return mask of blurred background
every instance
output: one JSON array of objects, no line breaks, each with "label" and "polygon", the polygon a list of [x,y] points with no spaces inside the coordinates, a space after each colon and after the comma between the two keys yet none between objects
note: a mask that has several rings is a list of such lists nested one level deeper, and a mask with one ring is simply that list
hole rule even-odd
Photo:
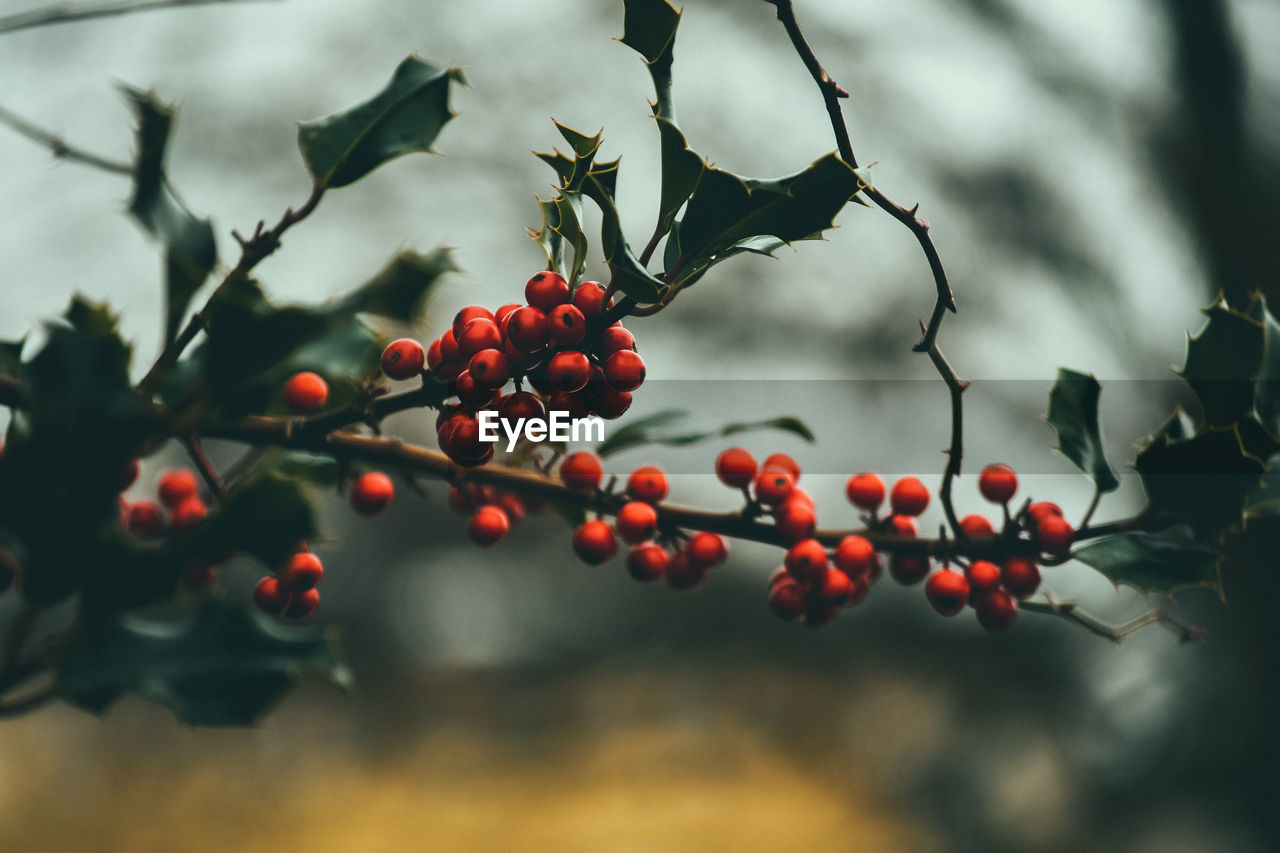
[{"label": "blurred background", "polygon": [[[1010,634],[985,636],[970,616],[936,617],[919,590],[881,582],[864,604],[816,632],[778,622],[766,608],[765,583],[780,552],[735,542],[729,565],[691,595],[634,584],[615,561],[592,569],[573,559],[564,525],[551,515],[532,517],[494,549],[474,549],[437,484],[364,521],[334,496],[324,500],[326,582],[320,621],[338,625],[358,685],[353,696],[307,681],[254,730],[191,730],[142,700],[126,700],[100,719],[56,705],[0,727],[0,850],[957,850],[1246,851],[1275,849],[1277,625],[1266,594],[1243,594],[1226,610],[1208,593],[1178,595],[1178,615],[1211,631],[1209,645],[1184,645],[1156,626],[1115,645],[1060,621],[1025,613]],[[1258,288],[1274,297],[1280,186],[1280,6],[1260,0],[1089,0],[1077,3],[797,0],[797,14],[821,60],[852,96],[844,105],[856,151],[883,191],[928,218],[961,306],[939,339],[959,375],[969,378],[967,472],[955,487],[959,512],[983,511],[973,472],[991,460],[1015,464],[1028,494],[1057,501],[1077,521],[1091,497],[1089,482],[1058,455],[1042,414],[1059,364],[1098,375],[1112,463],[1127,474],[1134,443],[1186,398],[1169,372],[1218,291],[1236,303]],[[374,94],[406,53],[464,68],[468,81],[434,155],[405,157],[327,198],[257,273],[279,301],[322,301],[363,281],[397,250],[453,246],[461,269],[436,291],[417,335],[430,341],[463,305],[513,302],[544,257],[524,231],[539,224],[535,197],[551,195],[551,171],[529,154],[560,142],[549,117],[588,133],[605,128],[604,160],[622,155],[618,205],[633,246],[645,242],[659,198],[650,81],[638,56],[620,44],[622,3],[597,0],[435,2],[292,0],[160,11],[0,35],[0,106],[104,157],[131,159],[131,116],[114,83],[152,89],[179,108],[168,173],[189,207],[214,219],[223,263],[235,257],[231,236],[304,201],[308,190],[293,126]],[[840,492],[848,473],[868,469],[937,481],[948,436],[946,394],[925,357],[911,353],[934,288],[912,235],[885,215],[851,206],[825,241],[725,263],[657,319],[632,322],[650,375],[632,413],[696,407],[696,423],[797,414],[816,432],[814,447],[781,433],[745,437],[753,453],[790,452],[801,462],[824,528],[856,523]],[[161,330],[159,253],[124,214],[127,180],[65,161],[0,126],[0,339],[22,336],[83,292],[120,310],[140,375],[155,354]],[[756,0],[687,0],[675,52],[676,99],[689,145],[722,168],[761,178],[794,172],[835,147],[821,100],[768,6]],[[629,451],[610,460],[615,474],[654,460],[672,471],[674,499],[707,508],[735,508],[709,472],[720,445]],[[1081,567],[1048,570],[1045,589],[1117,622],[1156,604]],[[1141,486],[1129,475],[1098,517],[1121,517],[1141,506]],[[219,581],[223,595],[246,597],[262,568],[232,563]],[[388,422],[389,432],[429,442],[430,418],[411,412]],[[148,459],[137,496],[179,455]],[[0,15],[41,6],[21,0]]]}]

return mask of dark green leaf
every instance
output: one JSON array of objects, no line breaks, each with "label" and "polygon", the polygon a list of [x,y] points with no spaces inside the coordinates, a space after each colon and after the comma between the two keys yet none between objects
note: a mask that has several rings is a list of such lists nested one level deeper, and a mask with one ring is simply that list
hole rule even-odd
[{"label": "dark green leaf", "polygon": [[662,171],[659,230],[663,234],[670,232],[678,213],[695,189],[705,167],[702,158],[688,148],[683,133],[667,118],[660,116],[656,118],[660,133]]},{"label": "dark green leaf", "polygon": [[1264,353],[1255,379],[1254,396],[1254,411],[1257,418],[1273,437],[1280,438],[1280,323],[1268,309],[1264,300],[1260,295],[1251,307],[1256,310],[1254,316],[1263,324]]},{"label": "dark green leaf", "polygon": [[1206,422],[1211,426],[1229,426],[1249,414],[1254,402],[1253,380],[1259,371],[1264,349],[1264,328],[1261,322],[1228,308],[1223,301],[1203,311],[1210,318],[1201,333],[1188,341],[1186,364],[1180,373],[1200,399]]},{"label": "dark green leaf", "polygon": [[1246,497],[1259,485],[1264,463],[1245,452],[1236,429],[1208,431],[1189,439],[1171,441],[1163,437],[1157,439],[1138,454],[1135,465],[1142,478],[1153,512],[1172,514],[1191,523],[1200,539],[1209,541],[1226,528],[1240,521]]},{"label": "dark green leaf", "polygon": [[648,272],[635,256],[622,233],[620,219],[614,201],[614,187],[616,183],[617,161],[598,165],[588,175],[582,191],[600,206],[603,215],[602,232],[602,248],[612,276],[611,283],[616,284],[620,291],[640,303],[650,303],[658,301],[667,290],[666,285]]},{"label": "dark green leaf", "polygon": [[411,55],[397,67],[389,84],[370,101],[320,120],[300,124],[298,142],[307,167],[317,185],[330,188],[346,186],[358,180],[385,162],[411,152],[428,151],[445,124],[455,116],[449,105],[450,83],[466,83],[459,68],[442,69]]},{"label": "dark green leaf", "polygon": [[174,116],[172,108],[159,102],[152,94],[122,86],[138,118],[133,193],[129,203],[129,211],[148,233],[162,241],[165,247],[166,307],[165,343],[173,341],[191,299],[204,282],[217,262],[216,244],[211,222],[192,215],[168,187],[164,169],[165,152]]},{"label": "dark green leaf", "polygon": [[271,467],[288,477],[322,487],[331,487],[338,484],[340,469],[339,463],[331,457],[313,455],[300,452],[281,452],[269,455],[264,461]]},{"label": "dark green leaf", "polygon": [[397,253],[376,276],[343,298],[333,311],[373,314],[406,323],[415,322],[427,298],[438,281],[446,273],[458,270],[448,249],[440,248],[426,254],[408,250]]},{"label": "dark green leaf", "polygon": [[1214,551],[1197,542],[1189,527],[1175,527],[1158,533],[1132,532],[1109,537],[1079,548],[1072,553],[1073,558],[1093,567],[1118,584],[1125,584],[1144,592],[1166,592],[1185,587],[1216,586],[1218,556]]},{"label": "dark green leaf", "polygon": [[1098,491],[1104,493],[1115,490],[1120,484],[1106,460],[1103,442],[1100,433],[1098,403],[1101,387],[1093,376],[1061,368],[1051,392],[1047,419],[1057,432],[1059,443],[1059,451],[1089,476],[1094,482]]},{"label": "dark green leaf", "polygon": [[640,53],[649,69],[655,86],[657,101],[654,107],[655,114],[675,122],[675,111],[671,96],[672,80],[671,71],[675,36],[681,14],[666,0],[624,0],[624,34],[620,41]]},{"label": "dark green leaf", "polygon": [[253,555],[273,570],[280,566],[296,551],[298,544],[313,537],[317,530],[312,507],[301,482],[263,467],[234,489],[211,522],[212,534],[233,549]]},{"label": "dark green leaf", "polygon": [[69,703],[100,714],[130,691],[169,707],[184,723],[196,725],[250,725],[274,705],[302,672],[313,669],[346,687],[350,676],[336,654],[332,644],[312,629],[285,629],[241,608],[209,599],[188,619],[177,622],[150,621],[122,615],[89,626],[62,657],[56,673],[58,695]]},{"label": "dark green leaf", "polygon": [[778,430],[791,433],[811,443],[815,438],[806,425],[795,417],[783,417],[753,422],[741,422],[727,424],[717,429],[693,430],[671,428],[678,422],[688,418],[689,412],[682,410],[664,410],[645,417],[631,420],[625,425],[615,430],[595,449],[598,456],[605,457],[636,447],[655,444],[670,446],[683,446],[742,433],[763,430]]}]

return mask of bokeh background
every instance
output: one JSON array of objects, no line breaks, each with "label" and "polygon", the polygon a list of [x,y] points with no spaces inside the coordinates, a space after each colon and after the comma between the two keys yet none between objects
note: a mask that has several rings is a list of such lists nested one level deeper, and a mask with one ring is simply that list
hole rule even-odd
[{"label": "bokeh background", "polygon": [[[1184,645],[1156,626],[1115,645],[1058,621],[1025,613],[1011,633],[986,637],[970,617],[937,618],[919,591],[881,583],[863,605],[816,632],[780,623],[767,612],[764,584],[780,553],[735,543],[729,566],[693,595],[635,585],[615,562],[594,570],[572,559],[565,527],[554,517],[531,518],[495,549],[475,550],[437,485],[369,522],[327,498],[323,622],[339,625],[358,686],[353,696],[307,681],[254,730],[193,730],[140,700],[126,700],[100,719],[57,705],[0,727],[0,850],[1006,850],[1245,851],[1273,849],[1276,831],[1277,632],[1264,595],[1222,606],[1206,592],[1178,596],[1179,615],[1211,630],[1209,645]],[[1056,454],[1042,413],[1058,365],[1094,372],[1104,382],[1103,417],[1116,467],[1132,462],[1132,445],[1184,397],[1169,371],[1216,293],[1276,292],[1280,7],[1262,0],[1090,0],[1081,3],[798,0],[796,12],[819,56],[852,96],[845,104],[855,149],[885,193],[928,217],[961,305],[939,339],[954,367],[970,380],[968,470],[998,459],[1016,464],[1029,491],[1083,513],[1090,485]],[[258,271],[270,294],[284,301],[322,301],[362,281],[398,249],[452,245],[462,269],[437,290],[417,334],[429,341],[463,304],[512,302],[543,257],[524,229],[538,224],[535,197],[551,193],[551,172],[528,153],[558,144],[549,116],[585,132],[605,128],[604,157],[623,156],[618,203],[633,244],[644,243],[657,202],[657,143],[646,105],[651,84],[638,57],[621,44],[621,2],[586,0],[436,2],[292,0],[163,11],[0,35],[0,106],[101,155],[130,159],[130,116],[113,83],[152,89],[181,109],[168,160],[171,179],[193,211],[213,215],[223,262],[235,256],[230,232],[276,216],[308,192],[292,124],[343,108],[376,92],[406,53],[464,68],[469,82],[433,156],[404,157],[329,197]],[[881,213],[851,206],[827,241],[725,264],[658,318],[634,325],[650,374],[633,412],[689,405],[697,422],[797,414],[815,428],[816,446],[783,434],[748,436],[752,451],[795,454],[826,526],[853,525],[840,485],[855,469],[938,477],[948,430],[945,393],[925,358],[909,351],[934,295],[912,235]],[[0,126],[0,337],[17,337],[58,313],[77,290],[116,306],[144,371],[160,336],[159,254],[123,212],[127,181],[65,161]],[[723,168],[758,177],[794,172],[834,147],[821,101],[767,5],[756,0],[687,0],[676,49],[676,96],[689,145]],[[656,460],[671,469],[681,502],[731,509],[733,498],[712,481],[713,446],[622,453],[613,471]],[[1045,587],[1117,622],[1152,604],[1080,567],[1050,571]],[[219,581],[221,595],[246,596],[260,569],[232,563]],[[1142,488],[1129,476],[1101,512],[1118,517],[1140,506]],[[416,413],[388,422],[397,434],[425,440],[429,421]],[[960,512],[981,511],[972,472],[956,484]],[[148,459],[138,494],[178,455]],[[0,15],[41,5],[21,0]]]}]

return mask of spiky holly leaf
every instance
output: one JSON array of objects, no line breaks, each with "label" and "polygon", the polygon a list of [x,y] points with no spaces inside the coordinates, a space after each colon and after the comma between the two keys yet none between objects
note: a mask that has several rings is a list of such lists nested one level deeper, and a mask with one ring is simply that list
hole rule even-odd
[{"label": "spiky holly leaf", "polygon": [[1157,533],[1131,532],[1105,538],[1072,551],[1072,557],[1096,569],[1117,584],[1124,584],[1144,592],[1167,592],[1186,587],[1216,587],[1218,555],[1211,549],[1197,541],[1190,527],[1178,526]]},{"label": "spiky holly leaf", "polygon": [[136,693],[170,708],[180,720],[191,725],[234,726],[250,725],[272,708],[303,671],[315,671],[346,687],[351,676],[338,657],[331,639],[309,629],[287,629],[236,606],[210,599],[183,621],[156,621],[121,615],[89,625],[60,660],[56,673],[57,694],[68,703],[95,713],[103,713],[126,693]]},{"label": "spiky holly leaf", "polygon": [[442,276],[458,269],[448,248],[438,248],[428,253],[406,250],[397,252],[374,277],[348,294],[332,309],[333,313],[365,313],[412,325],[419,316],[427,298]]},{"label": "spiky holly leaf", "polygon": [[616,285],[619,290],[637,302],[650,303],[658,301],[667,290],[666,284],[649,273],[637,259],[622,233],[620,219],[614,200],[618,164],[617,160],[607,163],[599,164],[589,172],[582,191],[597,204],[602,212],[602,249],[611,272],[611,283]]},{"label": "spiky holly leaf", "polygon": [[1135,464],[1147,492],[1151,511],[1183,519],[1193,527],[1198,538],[1204,541],[1212,541],[1226,528],[1241,521],[1246,497],[1259,486],[1264,463],[1246,452],[1236,428],[1210,430],[1188,439],[1172,440],[1161,434],[1138,454]]},{"label": "spiky holly leaf", "polygon": [[192,298],[202,285],[217,262],[216,244],[211,222],[193,215],[172,192],[165,174],[166,149],[175,113],[171,106],[163,104],[153,94],[122,86],[122,90],[137,116],[136,150],[133,174],[133,190],[128,209],[148,233],[162,241],[165,247],[165,343],[173,340]]},{"label": "spiky holly leaf", "polygon": [[[585,269],[588,252],[588,239],[582,227],[582,202],[581,189],[592,167],[602,141],[602,132],[589,137],[556,121],[555,125],[560,134],[569,144],[574,154],[572,160],[557,149],[550,153],[534,153],[537,157],[552,166],[558,177],[557,197],[549,201],[538,199],[542,217],[542,226],[538,231],[529,230],[530,235],[544,250],[548,259],[548,268],[559,273],[572,283],[576,282]],[[570,266],[565,263],[564,248],[566,244],[573,249],[573,261]]]},{"label": "spiky holly leaf", "polygon": [[619,41],[641,54],[645,61],[654,83],[657,99],[654,105],[654,114],[675,122],[675,110],[671,95],[673,51],[675,37],[681,14],[666,0],[624,0],[624,34]]},{"label": "spiky holly leaf", "polygon": [[362,104],[319,120],[300,123],[298,137],[299,148],[315,183],[320,187],[335,188],[351,184],[391,159],[413,152],[430,152],[432,144],[446,124],[456,115],[449,106],[450,84],[465,84],[461,70],[456,68],[442,69],[415,56],[409,56],[398,66],[386,87],[377,95]]},{"label": "spiky holly leaf", "polygon": [[1057,433],[1059,441],[1059,451],[1093,480],[1099,492],[1106,493],[1118,488],[1119,482],[1107,461],[1100,431],[1098,404],[1101,388],[1094,376],[1062,368],[1051,391],[1047,420]]},{"label": "spiky holly leaf", "polygon": [[1230,426],[1250,413],[1254,400],[1253,378],[1258,374],[1264,349],[1264,326],[1258,320],[1229,308],[1223,300],[1203,311],[1210,318],[1201,332],[1188,340],[1186,363],[1180,374],[1194,390],[1201,403],[1206,422],[1211,426]]},{"label": "spiky holly leaf", "polygon": [[613,430],[605,441],[596,448],[596,453],[603,458],[633,448],[647,445],[684,446],[737,434],[762,430],[777,430],[793,434],[811,443],[815,440],[813,434],[803,422],[793,417],[782,417],[752,422],[738,422],[726,424],[718,428],[698,429],[678,428],[676,424],[688,418],[689,412],[682,410],[664,410],[645,417],[633,419],[621,427]]}]

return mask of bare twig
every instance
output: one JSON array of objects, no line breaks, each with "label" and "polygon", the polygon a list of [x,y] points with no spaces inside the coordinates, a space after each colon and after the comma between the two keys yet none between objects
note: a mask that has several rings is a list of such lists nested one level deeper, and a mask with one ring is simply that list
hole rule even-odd
[{"label": "bare twig", "polygon": [[227,492],[216,470],[210,461],[199,438],[194,436],[184,436],[179,439],[184,446],[193,462],[219,503],[224,502],[227,497]]},{"label": "bare twig", "polygon": [[0,17],[0,34],[35,27],[76,22],[93,19],[175,7],[183,7],[235,2],[240,0],[116,0],[116,1],[78,7],[66,3],[58,4]]},{"label": "bare twig", "polygon": [[1154,608],[1118,625],[1111,625],[1079,609],[1073,601],[1057,601],[1047,596],[1044,600],[1029,600],[1021,602],[1019,606],[1024,611],[1055,616],[1084,627],[1090,632],[1119,644],[1129,635],[1151,624],[1162,624],[1177,635],[1182,642],[1207,642],[1207,633],[1198,626],[1184,624],[1172,616],[1167,608]]},{"label": "bare twig", "polygon": [[[64,159],[88,165],[110,173],[128,175],[133,174],[133,168],[130,164],[111,160],[83,149],[69,145],[61,137],[34,124],[13,113],[4,107],[0,107],[0,121],[25,137],[49,149],[55,158]],[[0,19],[1,25],[4,19]]]},{"label": "bare twig", "polygon": [[954,477],[960,473],[963,455],[963,393],[969,386],[968,382],[959,378],[939,349],[935,339],[926,351],[947,387],[950,395],[951,413],[951,433],[950,444],[947,453],[948,458],[939,495],[947,520],[957,538],[963,536],[953,505],[951,493]]},{"label": "bare twig", "polygon": [[[764,0],[776,7],[778,21],[782,23],[796,51],[820,89],[827,109],[841,158],[852,168],[858,168],[858,163],[851,144],[840,103],[848,94],[826,71],[803,35],[796,21],[791,0]],[[917,239],[927,259],[934,279],[937,296],[934,310],[921,341],[913,349],[924,353],[934,344],[945,311],[956,311],[955,300],[944,268],[936,248],[929,234],[928,222],[917,217],[918,204],[908,209],[894,202],[874,187],[867,187],[864,193],[879,207],[910,229]]]}]

